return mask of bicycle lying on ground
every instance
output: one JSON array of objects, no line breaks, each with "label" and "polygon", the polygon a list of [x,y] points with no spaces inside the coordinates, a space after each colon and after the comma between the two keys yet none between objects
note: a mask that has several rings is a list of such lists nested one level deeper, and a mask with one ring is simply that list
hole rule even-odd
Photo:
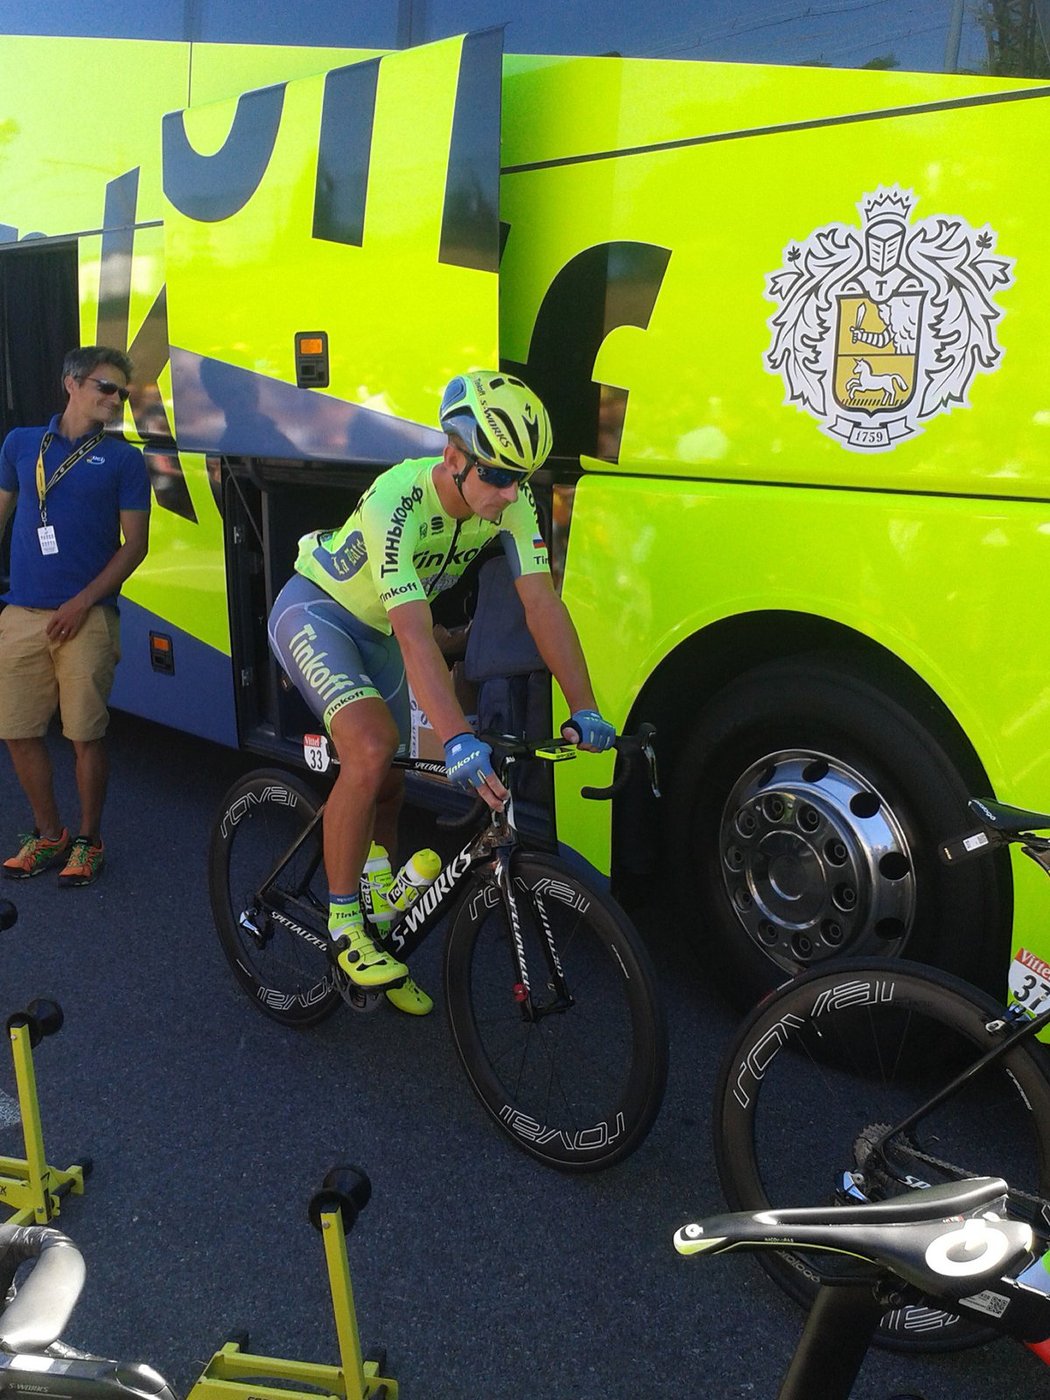
[{"label": "bicycle lying on ground", "polygon": [[[71,1239],[51,1226],[0,1225],[0,1391],[8,1395],[31,1395],[34,1400],[178,1400],[166,1380],[148,1364],[113,1361],[73,1347],[60,1340],[76,1305],[87,1273],[83,1258]],[[339,1366],[250,1354],[246,1332],[230,1340],[211,1358],[189,1392],[188,1400],[316,1400],[320,1394],[339,1400],[398,1400],[398,1382],[380,1374],[387,1367],[384,1350],[366,1358],[361,1349],[345,1239],[371,1195],[371,1183],[359,1167],[342,1166],[331,1169],[309,1203],[309,1218],[323,1238],[339,1355]]]},{"label": "bicycle lying on ground", "polygon": [[[716,1091],[714,1135],[717,1167],[725,1198],[733,1211],[764,1211],[787,1204],[838,1205],[846,1214],[852,1205],[887,1200],[913,1188],[948,1184],[979,1176],[1003,1177],[1010,1183],[1010,1213],[1045,1234],[1050,1224],[1050,1084],[1045,1047],[1035,1038],[1050,1022],[1050,967],[1022,950],[1011,965],[1012,1001],[1007,1007],[973,987],[938,970],[894,960],[844,960],[789,981],[755,1008],[740,1028],[723,1062]],[[940,1350],[983,1342],[1000,1326],[993,1307],[957,1311],[942,1301],[912,1300],[883,1312],[874,1340],[901,1349]],[[969,807],[981,825],[976,832],[942,848],[950,864],[1014,843],[1050,874],[1050,839],[1036,833],[1050,829],[1050,815],[974,800]],[[849,1280],[855,1265],[852,1258],[783,1245],[761,1257],[770,1275],[798,1301],[811,1304],[822,1282]]]},{"label": "bicycle lying on ground", "polygon": [[[523,850],[514,825],[513,804],[496,813],[479,803],[469,820],[478,830],[432,885],[383,935],[400,960],[407,961],[440,921],[449,916],[444,958],[444,990],[454,1044],[472,1087],[490,1116],[519,1147],[546,1165],[570,1171],[595,1171],[620,1162],[642,1143],[660,1107],[667,1075],[667,1031],[655,975],[630,921],[613,900],[589,887],[552,855]],[[328,931],[321,843],[323,804],[304,781],[283,771],[261,770],[242,777],[224,797],[210,842],[209,874],[212,908],[222,947],[240,986],[260,1011],[285,1026],[315,1025],[344,1002],[359,1011],[375,1008],[383,997],[354,987],[340,970]],[[527,757],[555,762],[575,757],[576,749],[560,739],[536,744],[505,736],[484,736],[492,744],[494,769],[509,786],[511,766]],[[644,755],[655,787],[650,725],[617,739],[618,771],[610,788],[582,790],[587,797],[608,798],[628,783],[632,764]]]},{"label": "bicycle lying on ground", "polygon": [[[713,1217],[677,1230],[674,1245],[681,1255],[717,1254],[739,1250],[761,1250],[760,1258],[776,1258],[781,1251],[803,1252],[817,1262],[848,1257],[854,1278],[826,1284],[818,1290],[777,1400],[848,1400],[870,1344],[886,1314],[905,1306],[909,1298],[968,1317],[1026,1343],[1050,1365],[1050,1273],[1043,1261],[1049,1240],[1014,1218],[1011,1190],[1002,1178],[980,1178],[912,1191],[882,1203],[736,1213]],[[897,1396],[894,1400],[922,1400],[916,1396]]]}]

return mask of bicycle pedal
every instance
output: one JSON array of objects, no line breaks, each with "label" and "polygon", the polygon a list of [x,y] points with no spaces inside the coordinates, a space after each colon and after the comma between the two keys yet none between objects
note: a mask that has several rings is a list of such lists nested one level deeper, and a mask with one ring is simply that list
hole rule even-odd
[{"label": "bicycle pedal", "polygon": [[386,988],[372,989],[365,989],[348,982],[347,987],[343,994],[347,1005],[356,1012],[367,1014],[373,1012],[379,1008]]}]

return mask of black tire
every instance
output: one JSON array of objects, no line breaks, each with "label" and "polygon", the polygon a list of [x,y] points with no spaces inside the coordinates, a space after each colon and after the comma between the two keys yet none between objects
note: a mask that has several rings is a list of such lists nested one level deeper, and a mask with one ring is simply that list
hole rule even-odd
[{"label": "black tire", "polygon": [[516,975],[508,923],[495,880],[482,875],[472,881],[453,915],[446,944],[445,991],[453,1041],[473,1089],[494,1121],[519,1147],[545,1165],[572,1172],[594,1172],[621,1162],[642,1143],[660,1109],[667,1076],[667,1034],[663,1009],[650,961],[625,915],[613,901],[582,884],[560,863],[547,857],[521,853],[515,856],[514,873],[526,960],[535,1003],[554,999],[545,986],[547,963],[541,946],[540,917],[548,920],[573,1002],[570,1008],[526,1023],[514,994]]},{"label": "black tire", "polygon": [[320,802],[311,788],[298,777],[276,770],[258,770],[243,777],[225,795],[211,834],[209,850],[209,887],[214,920],[223,951],[241,987],[261,1012],[281,1024],[304,1028],[321,1022],[335,1010],[341,999],[337,978],[326,951],[323,937],[327,920],[327,889],[320,854],[320,831],[292,860],[277,882],[280,892],[295,902],[295,920],[308,936],[296,935],[284,920],[258,901],[258,888],[316,814]]},{"label": "black tire", "polygon": [[893,699],[842,658],[812,655],[759,667],[726,686],[702,711],[680,767],[669,834],[675,872],[689,872],[677,885],[686,925],[696,930],[695,950],[734,1001],[747,1006],[788,976],[838,956],[905,956],[945,968],[996,993],[1006,959],[1009,906],[1002,862],[992,859],[949,870],[937,857],[940,843],[973,825],[965,809],[970,787],[930,726]]},{"label": "black tire", "polygon": [[[892,1128],[998,1041],[985,1026],[1002,1016],[1002,1007],[983,993],[942,972],[898,960],[849,960],[790,981],[746,1018],[723,1062],[716,1090],[714,1130],[716,1165],[729,1208],[748,1211],[825,1204],[845,1199],[839,1179],[842,1172],[864,1169],[865,1150],[877,1127]],[[907,1189],[903,1178],[934,1185],[972,1175],[1003,1176],[1016,1192],[1016,1210],[1036,1220],[1039,1207],[1026,1198],[1050,1196],[1050,1092],[1042,1046],[1027,1039],[892,1145],[893,1172],[872,1161],[859,1187],[865,1199],[887,1199]],[[885,1318],[876,1340],[895,1349],[947,1350],[982,1342],[994,1333],[936,1308],[903,1308]],[[811,1303],[820,1279],[853,1272],[856,1264],[839,1255],[762,1252],[759,1257],[769,1272],[795,1300]]]}]

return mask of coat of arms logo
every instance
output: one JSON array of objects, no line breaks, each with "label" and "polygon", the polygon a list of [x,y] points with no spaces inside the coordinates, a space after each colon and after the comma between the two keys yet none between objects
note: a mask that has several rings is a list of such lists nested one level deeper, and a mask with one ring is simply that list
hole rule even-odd
[{"label": "coat of arms logo", "polygon": [[766,296],[779,307],[769,322],[772,338],[767,366],[783,376],[789,398],[820,420],[822,429],[853,451],[883,450],[922,430],[922,421],[958,405],[965,406],[974,374],[995,369],[1003,354],[994,331],[1003,314],[994,293],[1012,284],[1014,259],[994,254],[996,235],[987,225],[977,231],[958,216],[934,216],[908,223],[916,198],[896,185],[865,196],[859,204],[862,228],[833,222],[785,249],[785,266],[770,276]]}]

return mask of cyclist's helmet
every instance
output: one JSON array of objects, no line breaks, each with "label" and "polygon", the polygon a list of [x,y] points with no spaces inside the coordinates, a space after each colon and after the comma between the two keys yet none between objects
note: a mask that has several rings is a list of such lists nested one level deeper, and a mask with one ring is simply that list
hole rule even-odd
[{"label": "cyclist's helmet", "polygon": [[518,378],[497,372],[473,372],[453,378],[441,398],[440,426],[446,433],[459,439],[480,462],[522,473],[526,477],[539,468],[547,458],[552,446],[552,432],[548,415],[540,399]]}]

